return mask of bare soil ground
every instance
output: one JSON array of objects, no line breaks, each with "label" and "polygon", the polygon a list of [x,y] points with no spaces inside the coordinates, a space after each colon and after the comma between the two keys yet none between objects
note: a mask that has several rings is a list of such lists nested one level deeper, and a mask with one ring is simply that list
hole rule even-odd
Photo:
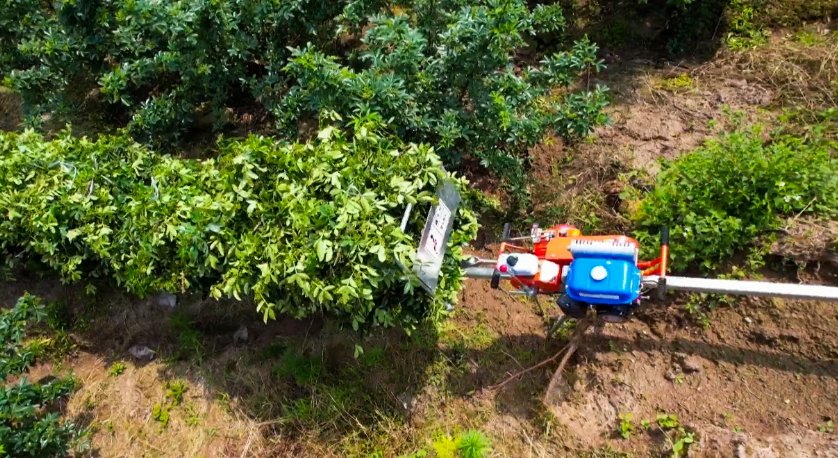
[{"label": "bare soil ground", "polygon": [[4,87],[0,86],[0,131],[12,131],[17,129],[22,122],[23,118],[19,97]]},{"label": "bare soil ground", "polygon": [[[59,371],[72,370],[82,385],[66,406],[66,416],[92,429],[93,456],[166,457],[298,456],[315,457],[394,455],[429,447],[436,433],[479,427],[494,440],[495,456],[663,456],[670,446],[655,426],[644,432],[639,423],[662,413],[677,415],[684,428],[697,436],[689,456],[726,457],[822,457],[838,455],[838,436],[821,430],[838,410],[838,315],[833,304],[777,300],[742,300],[708,312],[709,328],[705,329],[683,309],[684,296],[665,303],[649,302],[634,321],[589,332],[564,375],[562,402],[549,413],[540,402],[556,364],[528,374],[499,391],[492,388],[508,375],[548,357],[565,344],[562,339],[545,340],[545,323],[537,304],[490,289],[485,282],[469,280],[456,315],[436,333],[409,338],[395,334],[377,334],[362,341],[372,359],[352,358],[354,335],[320,320],[257,322],[246,304],[224,303],[188,296],[181,299],[178,312],[195,318],[203,344],[201,359],[180,357],[179,337],[171,327],[173,312],[151,300],[142,300],[113,291],[88,299],[80,289],[60,286],[55,279],[22,279],[0,285],[0,295],[7,304],[25,290],[66,304],[76,328],[72,335],[78,346],[58,364]],[[315,383],[301,382],[282,372],[283,358],[275,349],[288,347],[304,351],[322,364]],[[151,417],[155,404],[164,404],[169,384],[182,380],[187,388],[182,405],[172,408],[167,428]],[[127,351],[132,345],[146,345],[157,353],[151,362],[135,360]],[[619,414],[632,413],[635,431],[627,441],[619,436]],[[243,325],[249,329],[249,341],[235,344],[233,333]],[[47,362],[32,372],[33,379],[49,373],[56,365]],[[121,376],[108,373],[117,360],[128,366]],[[324,412],[308,417],[298,410],[303,404]],[[556,306],[542,298],[547,317],[558,313]],[[834,274],[807,280],[835,282]],[[341,399],[351,394],[370,400]]]}]

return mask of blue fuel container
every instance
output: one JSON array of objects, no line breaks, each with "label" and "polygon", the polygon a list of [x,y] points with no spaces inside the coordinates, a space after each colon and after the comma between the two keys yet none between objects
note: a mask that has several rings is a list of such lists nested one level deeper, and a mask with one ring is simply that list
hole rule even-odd
[{"label": "blue fuel container", "polygon": [[566,292],[571,299],[591,304],[618,305],[630,305],[639,297],[642,277],[641,272],[633,261],[618,258],[607,255],[597,255],[593,254],[574,258],[568,269],[568,273],[565,282]]}]

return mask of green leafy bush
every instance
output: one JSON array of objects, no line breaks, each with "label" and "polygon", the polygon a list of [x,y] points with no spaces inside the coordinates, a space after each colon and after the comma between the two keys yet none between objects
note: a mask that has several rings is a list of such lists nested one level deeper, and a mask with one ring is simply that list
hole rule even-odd
[{"label": "green leafy bush", "polygon": [[[279,312],[301,317],[323,312],[348,318],[356,330],[362,324],[399,325],[409,330],[422,318],[438,319],[461,285],[462,246],[476,236],[477,222],[469,210],[461,207],[457,214],[436,297],[431,301],[418,287],[416,278],[398,264],[411,268],[417,240],[438,184],[447,177],[436,154],[427,145],[403,144],[380,135],[380,125],[375,119],[355,120],[354,136],[347,137],[338,129],[326,126],[312,143],[285,143],[256,135],[243,140],[219,140],[219,157],[208,160],[184,160],[156,154],[123,136],[102,136],[95,142],[64,134],[51,142],[30,131],[20,134],[0,134],[0,249],[8,267],[31,258],[59,272],[66,281],[76,281],[86,276],[111,277],[131,291],[141,295],[156,291],[203,290],[217,297],[250,295],[266,320]],[[407,203],[416,205],[405,234],[399,225]],[[467,182],[453,177],[454,186],[464,190]]]},{"label": "green leafy bush", "polygon": [[537,67],[516,61],[516,50],[528,46],[525,37],[539,33],[561,34],[566,26],[560,6],[538,6],[531,12],[524,0],[411,0],[388,5],[378,0],[256,2],[252,0],[176,0],[162,4],[150,0],[66,1],[53,4],[28,0],[0,0],[0,72],[9,75],[5,82],[23,96],[29,119],[37,121],[41,113],[73,107],[73,92],[99,93],[112,107],[109,119],[121,120],[137,139],[162,144],[193,126],[196,118],[208,114],[221,127],[228,107],[263,108],[274,115],[280,128],[292,138],[323,110],[335,110],[344,117],[374,113],[384,117],[403,141],[432,143],[447,165],[456,166],[469,154],[522,189],[521,157],[551,129],[566,137],[584,135],[606,120],[601,110],[606,104],[605,88],[571,91],[580,76],[598,71],[603,65],[595,58],[597,47],[585,39],[568,51],[544,58]]},{"label": "green leafy bush", "polygon": [[678,271],[696,263],[707,269],[713,269],[718,262],[733,255],[757,237],[777,227],[782,217],[806,213],[832,214],[838,209],[838,163],[835,156],[836,144],[816,137],[803,138],[777,133],[765,139],[760,127],[736,129],[708,142],[702,147],[671,162],[664,162],[654,190],[645,197],[635,218],[638,224],[637,237],[647,247],[657,246],[659,229],[665,225],[671,228],[672,268]]},{"label": "green leafy bush", "polygon": [[37,353],[23,343],[27,324],[43,320],[47,312],[36,297],[25,295],[19,299],[13,308],[4,311],[0,317],[0,340],[3,344],[0,353],[0,381],[4,382],[0,390],[0,457],[39,458],[66,456],[68,449],[84,435],[85,431],[77,428],[71,421],[61,422],[55,412],[48,412],[46,408],[59,399],[69,395],[76,389],[76,382],[72,377],[56,378],[46,383],[30,383],[25,374],[11,384],[10,378],[24,374],[35,361]]},{"label": "green leafy bush", "polygon": [[364,37],[365,50],[359,56],[361,66],[327,55],[314,46],[295,49],[285,70],[296,82],[274,110],[283,128],[292,133],[298,131],[298,124],[325,109],[333,109],[344,115],[373,112],[391,120],[399,138],[434,144],[446,164],[457,166],[467,155],[480,160],[482,164],[520,187],[521,170],[519,159],[525,155],[526,148],[542,140],[549,128],[566,137],[584,136],[607,119],[601,110],[607,104],[604,87],[573,93],[567,90],[581,75],[601,70],[602,64],[596,57],[597,46],[585,39],[577,42],[572,49],[543,59],[540,66],[516,69],[512,57],[516,49],[525,46],[524,37],[546,23],[548,28],[564,28],[559,9],[529,11],[524,2],[516,0],[493,0],[455,7],[458,2],[440,2],[438,7],[431,0],[415,2],[419,15],[375,15]]},{"label": "green leafy bush", "polygon": [[220,124],[226,105],[242,99],[275,98],[282,89],[276,84],[283,80],[282,67],[289,54],[287,47],[308,43],[327,44],[333,41],[341,13],[347,8],[360,17],[367,7],[381,7],[379,2],[366,0],[323,2],[297,0],[262,2],[250,0],[178,0],[162,3],[150,0],[91,1],[81,0],[46,3],[34,0],[0,0],[0,73],[8,75],[7,83],[23,95],[30,120],[44,112],[66,108],[74,90],[96,87],[110,103],[126,107],[131,131],[145,139],[161,140],[181,133],[192,124],[197,110],[213,112]]}]

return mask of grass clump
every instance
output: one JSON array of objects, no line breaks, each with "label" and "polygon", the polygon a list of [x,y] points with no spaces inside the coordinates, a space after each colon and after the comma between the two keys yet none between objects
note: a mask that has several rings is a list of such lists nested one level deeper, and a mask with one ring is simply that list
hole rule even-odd
[{"label": "grass clump", "polygon": [[120,361],[116,361],[116,362],[112,364],[108,371],[108,375],[112,377],[117,377],[123,374],[127,368],[124,362]]},{"label": "grass clump", "polygon": [[695,87],[695,81],[689,76],[691,75],[685,73],[675,77],[671,77],[662,79],[658,82],[657,86],[668,91],[675,92],[683,91]]},{"label": "grass clump", "polygon": [[492,450],[491,445],[491,440],[482,432],[478,430],[471,430],[464,433],[458,433],[453,437],[443,434],[437,435],[433,442],[433,447],[436,457],[443,458],[481,458],[489,456]]},{"label": "grass clump", "polygon": [[305,386],[310,385],[318,380],[321,376],[323,372],[323,366],[321,360],[315,356],[299,353],[290,347],[285,352],[279,365],[274,368],[273,372],[275,376],[289,378],[293,379],[298,386]]},{"label": "grass clump", "polygon": [[672,268],[679,271],[696,264],[708,270],[745,247],[757,237],[777,228],[782,217],[805,214],[833,214],[838,208],[838,162],[835,157],[836,143],[815,135],[803,138],[777,133],[765,137],[760,125],[748,128],[738,127],[709,141],[702,147],[673,161],[664,162],[655,189],[646,195],[635,216],[638,227],[636,235],[643,246],[656,247],[661,226],[670,226]]}]

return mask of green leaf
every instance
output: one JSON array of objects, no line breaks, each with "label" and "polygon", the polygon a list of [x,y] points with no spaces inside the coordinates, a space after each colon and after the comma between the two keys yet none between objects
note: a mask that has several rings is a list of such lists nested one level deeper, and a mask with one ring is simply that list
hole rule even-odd
[{"label": "green leaf", "polygon": [[[367,137],[357,140],[335,128],[329,138],[309,143],[292,143],[264,137],[219,140],[214,158],[198,160],[158,154],[123,134],[98,136],[96,142],[67,135],[49,141],[33,131],[18,133],[0,132],[0,216],[27,203],[27,218],[4,219],[0,254],[14,264],[38,259],[68,282],[110,276],[116,283],[137,294],[182,290],[243,299],[250,296],[264,320],[275,319],[278,311],[298,318],[326,313],[351,322],[354,329],[398,325],[410,332],[418,315],[432,322],[444,318],[434,301],[455,302],[462,283],[458,264],[462,245],[475,236],[478,224],[467,207],[457,212],[451,243],[442,267],[443,278],[434,299],[413,285],[396,260],[396,255],[407,265],[416,249],[415,228],[400,232],[401,209],[395,203],[398,195],[416,202],[437,192],[425,176],[447,177],[461,193],[468,189],[465,181],[446,174],[430,148],[403,144],[374,120],[351,120],[366,123]],[[413,177],[398,191],[389,186],[392,176]],[[85,196],[90,176],[96,176],[96,196]],[[75,172],[46,166],[55,163],[73,164]],[[415,213],[427,214],[430,203],[417,203]],[[335,173],[343,187],[333,186],[329,175]],[[77,173],[76,185],[67,186],[71,173]],[[16,182],[38,184],[21,188]]]},{"label": "green leaf", "polygon": [[318,260],[327,262],[331,261],[333,255],[332,248],[332,243],[329,241],[320,239],[315,245],[318,259]]}]

